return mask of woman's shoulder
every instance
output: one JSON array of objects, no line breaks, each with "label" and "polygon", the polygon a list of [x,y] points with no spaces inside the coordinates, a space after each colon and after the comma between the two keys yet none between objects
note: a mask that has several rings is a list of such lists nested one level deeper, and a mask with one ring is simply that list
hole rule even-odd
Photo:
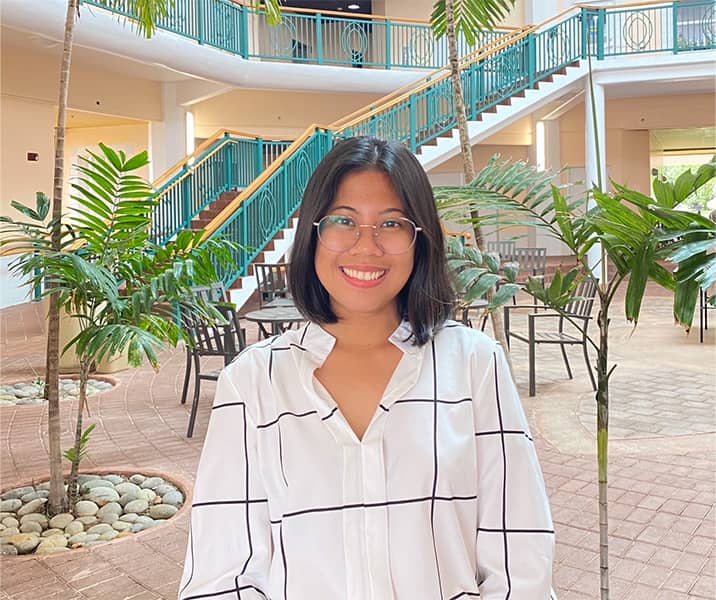
[{"label": "woman's shoulder", "polygon": [[494,354],[499,346],[496,341],[481,331],[472,328],[455,321],[447,320],[443,325],[436,333],[434,337],[436,345],[440,348],[448,349],[449,347],[454,352],[460,352],[466,355],[471,355],[486,356]]},{"label": "woman's shoulder", "polygon": [[248,377],[255,377],[268,376],[272,361],[272,355],[275,351],[297,346],[300,339],[300,331],[288,330],[282,334],[258,341],[246,347],[230,364],[226,366],[225,370],[230,377],[244,379]]}]

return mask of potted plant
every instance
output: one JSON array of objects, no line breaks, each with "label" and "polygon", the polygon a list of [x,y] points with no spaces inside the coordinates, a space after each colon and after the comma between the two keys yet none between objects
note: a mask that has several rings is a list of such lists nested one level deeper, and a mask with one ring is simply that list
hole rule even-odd
[{"label": "potted plant", "polygon": [[[589,191],[596,205],[584,214],[578,209],[586,204],[584,198],[572,202],[562,190],[549,183],[555,175],[521,162],[500,161],[495,155],[468,186],[435,188],[439,209],[448,214],[467,210],[473,214],[480,212],[480,223],[502,227],[518,225],[538,227],[567,246],[576,258],[576,265],[565,274],[558,271],[549,287],[539,278],[529,278],[524,291],[560,313],[581,279],[594,274],[594,266],[588,263],[588,252],[597,244],[601,245],[603,262],[608,261],[612,272],[601,279],[598,291],[598,339],[589,339],[597,354],[597,449],[599,480],[599,515],[601,600],[609,598],[608,565],[607,465],[609,382],[616,365],[609,362],[609,335],[610,313],[617,292],[626,284],[624,307],[626,319],[636,326],[648,280],[653,281],[673,293],[674,319],[688,330],[692,324],[699,288],[705,289],[716,281],[716,223],[697,213],[679,209],[689,198],[716,176],[716,157],[693,173],[688,169],[673,182],[653,179],[654,199],[612,181],[613,192],[607,194],[596,187]],[[677,265],[673,272],[663,266],[667,260]]]},{"label": "potted plant", "polygon": [[60,309],[68,313],[78,332],[65,346],[63,351],[74,350],[79,360],[79,401],[76,419],[74,450],[70,455],[72,467],[68,483],[68,503],[71,508],[77,498],[77,477],[83,442],[83,420],[88,376],[95,365],[126,352],[130,366],[138,366],[145,357],[155,369],[159,368],[158,352],[165,343],[175,345],[186,338],[181,318],[199,315],[222,320],[220,313],[209,303],[191,293],[191,286],[211,283],[217,280],[216,264],[231,268],[233,243],[223,240],[201,240],[203,232],[183,231],[162,247],[149,240],[150,217],[155,203],[151,186],[134,172],[148,163],[146,150],[130,158],[100,143],[98,151],[87,151],[78,164],[79,177],[71,185],[74,205],[63,222],[60,250],[53,249],[50,233],[55,226],[54,219],[47,220],[50,203],[44,195],[38,194],[34,209],[16,202],[11,203],[27,220],[0,217],[4,238],[1,245],[21,252],[11,265],[11,270],[24,278],[30,287],[45,284],[43,296],[54,296]]}]

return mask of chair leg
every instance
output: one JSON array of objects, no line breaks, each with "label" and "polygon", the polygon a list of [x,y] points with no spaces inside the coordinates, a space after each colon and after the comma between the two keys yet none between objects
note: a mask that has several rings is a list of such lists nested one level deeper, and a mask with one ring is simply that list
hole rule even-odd
[{"label": "chair leg", "polygon": [[699,290],[699,340],[702,344],[704,340],[704,331],[705,327],[704,318],[705,316],[703,290]]},{"label": "chair leg", "polygon": [[185,404],[186,402],[190,377],[192,364],[192,352],[190,348],[186,346],[186,361],[184,381],[183,385],[183,389],[181,399],[181,404]]},{"label": "chair leg", "polygon": [[529,374],[529,397],[535,396],[536,392],[535,361],[535,327],[533,319],[528,319],[528,352]]},{"label": "chair leg", "polygon": [[592,367],[589,358],[587,343],[586,338],[582,344],[585,360],[590,378],[592,384],[593,390],[597,389],[596,381],[595,380]]},{"label": "chair leg", "polygon": [[[486,312],[483,316],[481,322],[481,331],[484,332],[489,316],[489,312]],[[509,348],[509,343],[508,344],[508,350]],[[508,341],[509,342],[509,338]]]},{"label": "chair leg", "polygon": [[560,348],[563,358],[567,371],[569,379],[573,379],[573,376],[568,358],[564,344],[559,344]]},{"label": "chair leg", "polygon": [[193,433],[198,407],[201,380],[199,375],[200,373],[200,360],[198,354],[194,354],[195,378],[194,392],[188,427],[187,436],[189,438],[193,437]]}]

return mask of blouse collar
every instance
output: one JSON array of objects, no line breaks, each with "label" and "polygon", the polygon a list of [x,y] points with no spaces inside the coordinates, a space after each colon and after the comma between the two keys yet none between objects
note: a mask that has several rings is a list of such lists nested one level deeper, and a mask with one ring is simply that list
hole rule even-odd
[{"label": "blouse collar", "polygon": [[[317,323],[309,322],[298,332],[300,341],[300,346],[307,351],[311,358],[311,362],[320,365],[324,362],[332,350],[336,342],[336,338]],[[415,354],[419,353],[419,347],[413,343],[412,327],[408,321],[403,320],[389,337],[389,341],[401,350],[404,354]]]}]

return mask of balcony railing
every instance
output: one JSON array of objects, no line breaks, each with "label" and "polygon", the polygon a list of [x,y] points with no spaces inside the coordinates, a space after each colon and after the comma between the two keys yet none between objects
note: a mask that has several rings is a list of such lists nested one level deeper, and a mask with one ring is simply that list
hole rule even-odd
[{"label": "balcony railing", "polygon": [[[269,26],[265,13],[229,0],[175,0],[170,13],[158,21],[157,28],[189,38],[200,44],[210,46],[250,59],[355,67],[418,69],[437,69],[448,63],[446,39],[434,40],[428,23],[415,20],[393,18],[371,15],[346,17],[337,12],[283,8],[282,21],[278,26]],[[127,0],[80,0],[85,4],[105,9],[127,18],[136,18]],[[493,31],[483,31],[477,35],[475,44],[471,49],[461,35],[457,40],[459,52],[463,56],[473,49],[498,38],[511,28],[504,28]]]},{"label": "balcony railing", "polygon": [[[501,38],[463,64],[461,74],[469,118],[474,120],[482,112],[562,69],[590,55],[597,59],[625,54],[636,55],[648,52],[682,52],[716,48],[714,36],[714,0],[693,1],[598,9],[582,7],[566,11],[542,24]],[[403,142],[414,151],[423,143],[455,127],[451,82],[446,72],[440,72],[400,94],[394,94],[328,127],[311,126],[259,179],[254,182],[207,226],[207,236],[222,235],[250,247],[237,253],[238,271],[223,274],[227,284],[244,274],[249,263],[281,227],[285,227],[289,217],[298,206],[310,174],[336,138],[368,134]],[[627,23],[640,23],[650,35],[634,33],[642,31]]]}]

